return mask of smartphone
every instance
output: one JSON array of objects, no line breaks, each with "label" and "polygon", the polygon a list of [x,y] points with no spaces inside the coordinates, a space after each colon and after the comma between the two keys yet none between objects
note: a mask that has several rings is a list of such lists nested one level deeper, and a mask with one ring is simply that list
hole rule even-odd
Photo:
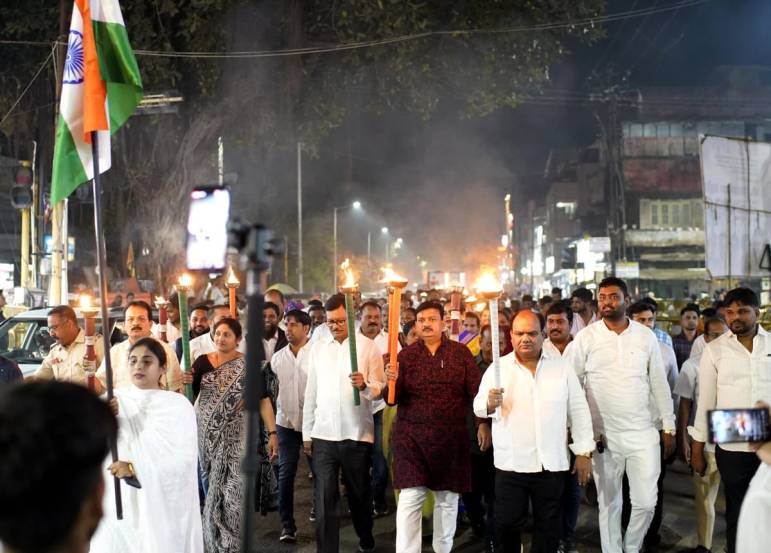
[{"label": "smartphone", "polygon": [[186,267],[192,271],[209,271],[216,272],[224,270],[228,245],[228,238],[227,227],[230,211],[230,190],[216,185],[196,187],[191,191],[189,213],[187,224],[186,243]]},{"label": "smartphone", "polygon": [[751,442],[761,442],[768,441],[771,437],[771,430],[769,426],[769,413],[767,409],[761,408],[748,408],[746,409],[735,409],[713,410],[708,411],[709,442],[713,444]]}]

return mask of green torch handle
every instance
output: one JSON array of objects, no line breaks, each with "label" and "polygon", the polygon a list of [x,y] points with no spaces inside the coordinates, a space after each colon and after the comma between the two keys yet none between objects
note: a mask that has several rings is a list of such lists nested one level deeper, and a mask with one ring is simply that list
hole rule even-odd
[{"label": "green torch handle", "polygon": [[[182,357],[181,361],[183,371],[189,374],[191,370],[189,324],[187,297],[186,290],[178,290],[178,295],[181,327],[182,349]],[[191,384],[185,384],[185,396],[193,403],[193,389]]]},{"label": "green torch handle", "polygon": [[[355,330],[355,323],[353,305],[353,296],[349,293],[345,293],[345,299],[346,313],[348,334],[351,372],[353,373],[358,372],[358,367]],[[356,388],[353,389],[354,405],[358,407],[361,403],[359,390]]]}]

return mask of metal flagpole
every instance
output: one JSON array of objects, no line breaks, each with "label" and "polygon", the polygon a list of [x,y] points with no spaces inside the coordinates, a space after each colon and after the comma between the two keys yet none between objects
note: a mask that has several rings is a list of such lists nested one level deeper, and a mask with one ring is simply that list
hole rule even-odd
[{"label": "metal flagpole", "polygon": [[[94,173],[93,182],[95,234],[98,271],[99,275],[100,303],[102,323],[102,334],[104,349],[104,358],[108,401],[113,398],[113,376],[110,355],[110,327],[107,297],[108,290],[107,285],[107,268],[104,235],[102,225],[102,205],[99,166],[98,137],[97,131],[91,131],[92,152]],[[115,476],[114,482],[117,519],[123,519],[120,480]],[[113,441],[110,445],[112,462],[118,462],[117,442]]]}]

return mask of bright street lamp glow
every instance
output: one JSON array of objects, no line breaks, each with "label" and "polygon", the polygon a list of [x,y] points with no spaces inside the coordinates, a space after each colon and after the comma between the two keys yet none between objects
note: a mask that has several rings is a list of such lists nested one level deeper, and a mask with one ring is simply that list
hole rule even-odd
[{"label": "bright street lamp glow", "polygon": [[361,207],[361,202],[357,200],[353,202],[352,207],[355,209],[360,209]]},{"label": "bright street lamp glow", "polygon": [[389,230],[387,226],[386,228],[385,226],[381,228],[381,232],[384,234],[388,234]]}]

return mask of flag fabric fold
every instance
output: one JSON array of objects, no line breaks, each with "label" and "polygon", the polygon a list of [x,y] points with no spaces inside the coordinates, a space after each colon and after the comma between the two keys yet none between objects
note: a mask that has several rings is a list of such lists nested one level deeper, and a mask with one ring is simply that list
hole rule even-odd
[{"label": "flag fabric fold", "polygon": [[57,126],[53,165],[51,200],[52,205],[67,198],[79,185],[94,177],[94,162],[91,143],[91,131],[97,131],[99,158],[99,172],[103,173],[111,167],[110,138],[128,119],[142,98],[142,85],[139,70],[129,42],[118,0],[75,0],[68,41],[68,48],[63,70],[60,114]]}]

